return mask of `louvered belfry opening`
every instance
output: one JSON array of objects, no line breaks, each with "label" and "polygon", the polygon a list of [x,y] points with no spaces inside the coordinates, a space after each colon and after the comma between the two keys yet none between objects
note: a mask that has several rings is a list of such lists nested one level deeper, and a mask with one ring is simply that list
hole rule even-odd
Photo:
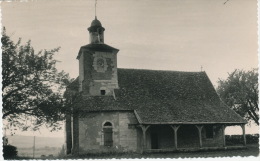
[{"label": "louvered belfry opening", "polygon": [[104,146],[110,147],[113,146],[113,130],[112,123],[108,122],[106,122],[103,126],[104,140]]}]

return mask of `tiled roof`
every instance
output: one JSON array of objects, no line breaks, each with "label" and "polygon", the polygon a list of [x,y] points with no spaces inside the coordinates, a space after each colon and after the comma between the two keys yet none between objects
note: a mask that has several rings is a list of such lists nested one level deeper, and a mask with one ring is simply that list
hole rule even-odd
[{"label": "tiled roof", "polygon": [[106,44],[100,44],[90,43],[92,44],[88,44],[84,46],[81,46],[77,59],[81,53],[80,51],[83,49],[91,51],[97,51],[106,52],[119,51],[119,49],[117,49]]},{"label": "tiled roof", "polygon": [[208,77],[205,72],[187,72],[165,71],[130,69],[118,69],[118,77],[119,89],[115,90],[115,98],[112,96],[94,96],[88,97],[80,96],[75,102],[74,107],[82,110],[93,111],[128,110],[135,110],[135,113],[139,116],[141,123],[145,123],[149,124],[156,123],[202,123],[245,123],[245,121],[237,114],[223,103],[222,103]]}]

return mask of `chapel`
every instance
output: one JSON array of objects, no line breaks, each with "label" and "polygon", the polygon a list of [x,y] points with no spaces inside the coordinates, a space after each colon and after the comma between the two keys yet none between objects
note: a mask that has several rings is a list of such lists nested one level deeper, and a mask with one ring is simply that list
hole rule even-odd
[{"label": "chapel", "polygon": [[106,152],[137,152],[141,153],[148,152],[175,151],[191,150],[214,149],[226,149],[225,134],[225,128],[228,126],[240,125],[243,132],[244,147],[246,145],[245,134],[245,127],[246,121],[221,101],[205,71],[197,72],[169,71],[136,69],[123,69],[117,67],[117,54],[119,54],[119,49],[106,45],[104,39],[104,33],[105,29],[96,16],[88,29],[89,33],[89,44],[82,46],[79,50],[77,57],[79,64],[79,76],[68,86],[64,95],[70,103],[70,111],[66,116],[66,146],[67,154],[78,155],[82,154]]}]

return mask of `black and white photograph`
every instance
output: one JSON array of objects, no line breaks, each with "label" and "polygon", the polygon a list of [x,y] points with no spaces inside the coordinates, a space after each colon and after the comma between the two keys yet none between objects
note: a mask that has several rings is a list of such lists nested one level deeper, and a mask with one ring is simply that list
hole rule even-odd
[{"label": "black and white photograph", "polygon": [[27,160],[116,159],[171,159],[198,160],[202,159],[241,160],[259,160],[259,135],[258,32],[258,0],[253,0],[2,0],[0,4],[1,8],[1,43],[2,129],[2,160]]}]

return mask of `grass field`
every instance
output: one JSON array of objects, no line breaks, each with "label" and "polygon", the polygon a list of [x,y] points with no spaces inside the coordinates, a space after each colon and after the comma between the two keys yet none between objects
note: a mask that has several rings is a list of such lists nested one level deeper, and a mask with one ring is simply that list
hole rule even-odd
[{"label": "grass field", "polygon": [[257,144],[250,144],[249,146],[248,144],[246,149],[232,150],[222,150],[214,151],[194,152],[181,152],[175,153],[171,152],[163,153],[150,153],[146,154],[132,153],[112,154],[86,155],[84,155],[76,157],[68,156],[61,159],[65,159],[82,158],[95,158],[99,159],[108,158],[180,158],[178,157],[184,158],[188,158],[207,157],[224,157],[243,156],[241,157],[250,156],[259,156],[259,145]]},{"label": "grass field", "polygon": [[[252,156],[256,157],[259,156],[259,145],[257,144],[249,144],[246,149],[232,150],[222,150],[214,151],[194,152],[181,152],[175,153],[171,152],[163,153],[149,153],[145,154],[133,153],[122,153],[118,154],[118,153],[109,154],[83,155],[75,157],[76,156],[57,157],[51,158],[54,159],[60,159],[64,160],[69,159],[108,159],[114,158],[118,159],[125,158],[196,158],[201,157],[205,158],[224,157],[231,157],[238,156],[245,157]],[[28,160],[33,158],[25,157],[20,157],[18,158],[13,158],[16,159],[24,159]],[[37,158],[40,159],[45,159],[43,158]]]},{"label": "grass field", "polygon": [[[40,155],[44,155],[47,156],[52,155],[56,157],[57,157],[61,149],[62,148],[52,147],[42,147],[40,148],[36,148],[35,151],[35,157],[38,158],[42,156]],[[17,149],[18,151],[18,156],[21,157],[33,157],[33,152],[32,148],[19,148]]]}]

